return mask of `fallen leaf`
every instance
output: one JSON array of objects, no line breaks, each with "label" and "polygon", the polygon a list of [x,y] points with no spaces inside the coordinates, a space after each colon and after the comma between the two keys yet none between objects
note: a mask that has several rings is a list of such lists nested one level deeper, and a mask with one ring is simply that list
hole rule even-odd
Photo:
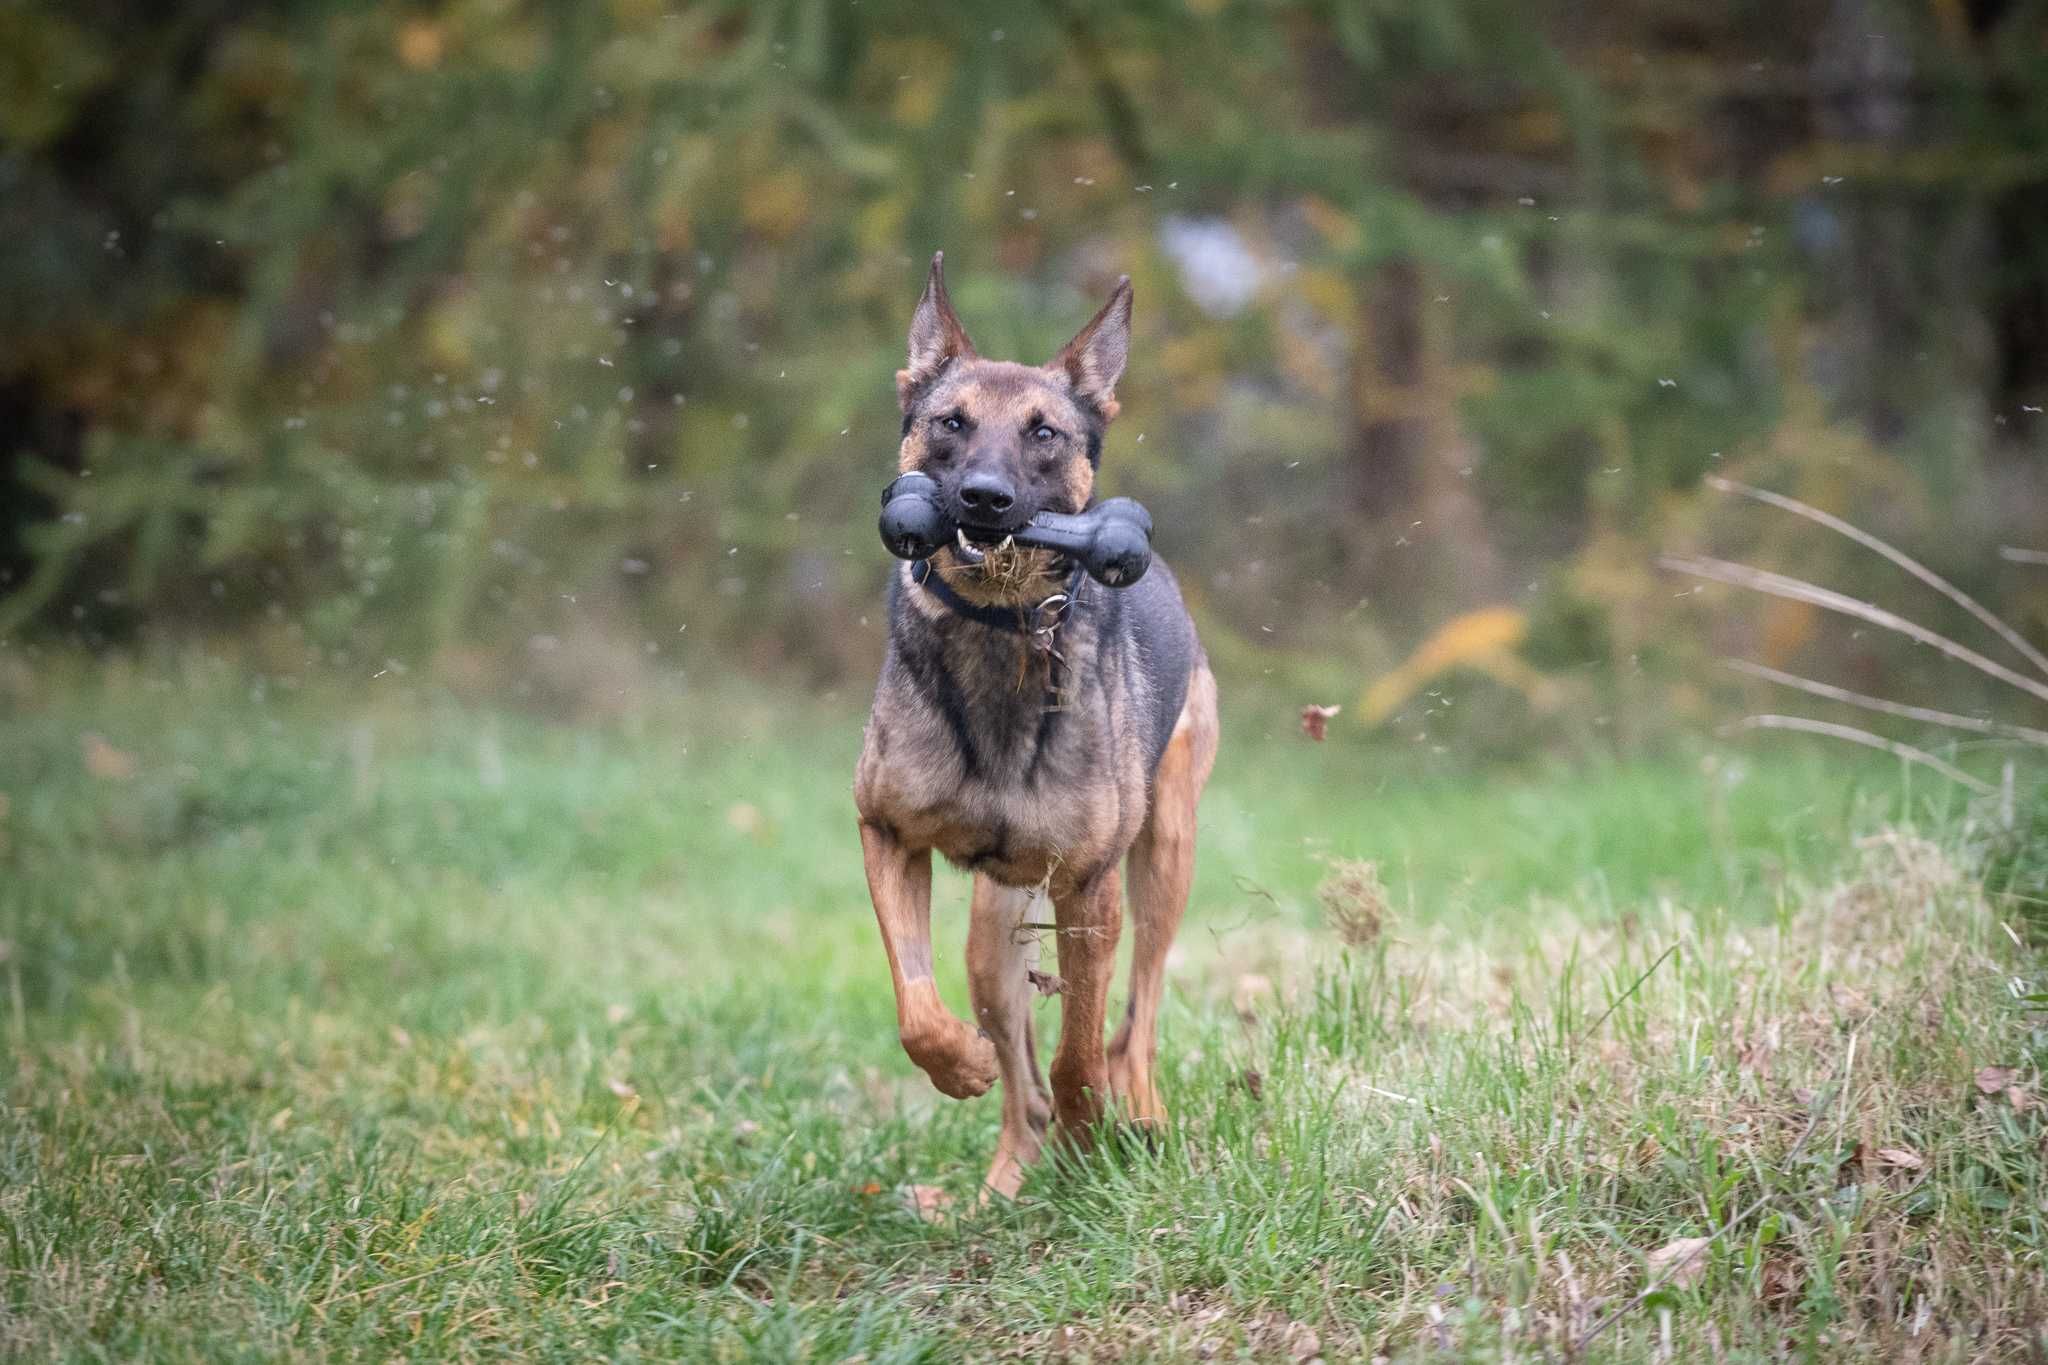
[{"label": "fallen leaf", "polygon": [[2018,1075],[2017,1068],[1996,1066],[1984,1066],[1975,1073],[1975,1083],[1978,1090],[1982,1095],[1993,1096],[2012,1085]]},{"label": "fallen leaf", "polygon": [[1319,1335],[1309,1324],[1291,1319],[1275,1311],[1256,1321],[1248,1333],[1249,1344],[1261,1355],[1279,1354],[1292,1361],[1306,1361],[1316,1358],[1320,1353]]},{"label": "fallen leaf", "polygon": [[1300,714],[1302,732],[1313,741],[1321,742],[1325,740],[1328,721],[1341,711],[1341,706],[1328,706],[1312,704],[1303,707]]},{"label": "fallen leaf", "polygon": [[1647,1260],[1652,1277],[1668,1284],[1683,1288],[1697,1284],[1704,1274],[1706,1267],[1705,1250],[1713,1240],[1708,1237],[1677,1238],[1648,1253]]},{"label": "fallen leaf", "polygon": [[1798,1293],[1802,1285],[1802,1280],[1797,1259],[1789,1257],[1767,1259],[1762,1268],[1761,1297],[1767,1302],[1780,1302]]},{"label": "fallen leaf", "polygon": [[1049,997],[1061,994],[1065,985],[1064,979],[1056,974],[1042,972],[1036,969],[1027,969],[1027,977],[1030,983],[1041,996]]},{"label": "fallen leaf", "polygon": [[1843,984],[1837,983],[1830,987],[1830,995],[1837,1009],[1848,1015],[1862,1016],[1870,1013],[1871,1005],[1867,996]]},{"label": "fallen leaf", "polygon": [[882,1191],[882,1186],[876,1182],[870,1181],[854,1188],[854,1192],[859,1195],[868,1196],[879,1195]]},{"label": "fallen leaf", "polygon": [[2025,1112],[2033,1106],[2034,1102],[2029,1091],[2023,1087],[2015,1085],[2007,1087],[2004,1093],[2006,1098],[2016,1112]]},{"label": "fallen leaf", "polygon": [[637,1098],[637,1092],[631,1084],[622,1079],[616,1078],[611,1078],[607,1080],[607,1088],[620,1100],[631,1100]]},{"label": "fallen leaf", "polygon": [[133,754],[113,746],[97,734],[89,732],[81,736],[83,763],[88,773],[98,779],[114,781],[128,781],[136,775],[138,764]]},{"label": "fallen leaf", "polygon": [[744,1143],[760,1131],[760,1125],[752,1120],[744,1119],[735,1124],[732,1131],[736,1140]]},{"label": "fallen leaf", "polygon": [[929,1185],[913,1184],[904,1188],[905,1199],[910,1211],[921,1220],[930,1223],[940,1221],[953,1202],[953,1197],[941,1188]]},{"label": "fallen leaf", "polygon": [[1319,1336],[1314,1329],[1303,1323],[1296,1323],[1291,1325],[1283,1344],[1295,1361],[1309,1361],[1318,1358],[1320,1354]]},{"label": "fallen leaf", "polygon": [[1923,1157],[1910,1149],[1900,1148],[1880,1148],[1875,1151],[1875,1158],[1880,1165],[1906,1170],[1919,1170],[1924,1168],[1925,1162]]},{"label": "fallen leaf", "polygon": [[1259,1070],[1247,1068],[1241,1073],[1241,1081],[1244,1087],[1255,1101],[1263,1098],[1263,1079]]}]

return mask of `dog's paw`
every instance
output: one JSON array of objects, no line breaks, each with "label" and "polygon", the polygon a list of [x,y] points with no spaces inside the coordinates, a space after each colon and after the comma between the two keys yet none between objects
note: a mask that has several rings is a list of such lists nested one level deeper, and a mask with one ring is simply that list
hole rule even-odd
[{"label": "dog's paw", "polygon": [[962,1023],[941,1039],[920,1039],[920,1046],[910,1049],[913,1058],[940,1092],[954,1099],[969,1099],[983,1095],[992,1087],[999,1075],[996,1052],[992,1042]]}]

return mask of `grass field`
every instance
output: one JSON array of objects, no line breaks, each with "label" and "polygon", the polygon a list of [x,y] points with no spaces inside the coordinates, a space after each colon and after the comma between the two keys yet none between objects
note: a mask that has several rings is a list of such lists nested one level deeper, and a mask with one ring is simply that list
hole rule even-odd
[{"label": "grass field", "polygon": [[[1201,873],[1165,1016],[1163,1077],[1177,1123],[1161,1142],[1040,1171],[1017,1204],[977,1209],[973,1189],[994,1142],[996,1100],[944,1101],[900,1054],[846,794],[859,721],[847,708],[741,699],[665,703],[633,723],[573,728],[441,702],[390,679],[312,698],[193,671],[21,676],[0,719],[0,1354],[11,1358],[638,1357],[705,1359],[1253,1359],[2036,1358],[2045,1350],[2042,964],[2017,909],[1977,890],[1974,824],[1943,786],[1808,745],[1744,746],[1634,764],[1462,775],[1353,740],[1310,746],[1282,708],[1227,711],[1225,753],[1205,808]],[[1376,941],[1340,943],[1315,894],[1339,858],[1377,862],[1390,918]],[[943,986],[960,1003],[965,881],[940,880]]]}]

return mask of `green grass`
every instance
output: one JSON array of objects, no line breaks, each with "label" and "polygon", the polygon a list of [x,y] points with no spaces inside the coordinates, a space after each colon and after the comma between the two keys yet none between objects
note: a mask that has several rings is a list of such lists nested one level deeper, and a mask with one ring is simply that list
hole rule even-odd
[{"label": "green grass", "polygon": [[[373,682],[352,697],[267,694],[202,671],[17,682],[0,725],[0,1355],[28,1358],[462,1357],[1287,1359],[1297,1355],[1492,1358],[1650,1356],[1974,1359],[2048,1349],[2038,1080],[2048,1035],[2029,1008],[2043,965],[1973,885],[1965,819],[1944,788],[1807,745],[1713,750],[1642,764],[1459,775],[1355,739],[1310,746],[1282,708],[1231,711],[1165,1024],[1163,1075],[1177,1124],[1160,1144],[1040,1171],[1017,1205],[976,1211],[971,1195],[994,1142],[995,1101],[945,1102],[900,1055],[847,796],[859,717],[821,704],[678,698],[626,725],[568,728]],[[1394,921],[1378,943],[1346,948],[1323,923],[1314,891],[1337,857],[1380,862]],[[1696,1278],[1631,1308],[1656,1248],[1716,1232]],[[939,882],[943,986],[960,1002],[965,882]],[[909,1211],[910,1186],[941,1186],[955,1202],[931,1223]],[[1983,1066],[2010,1066],[2021,1106],[1973,1083]]]}]

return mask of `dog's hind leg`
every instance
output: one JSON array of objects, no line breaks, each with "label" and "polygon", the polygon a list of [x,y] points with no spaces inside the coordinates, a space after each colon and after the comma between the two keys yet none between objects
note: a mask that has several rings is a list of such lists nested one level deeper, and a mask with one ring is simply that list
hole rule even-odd
[{"label": "dog's hind leg", "polygon": [[1121,913],[1119,872],[1113,864],[1084,886],[1055,901],[1059,967],[1064,982],[1059,1040],[1050,1069],[1055,1114],[1070,1139],[1083,1150],[1091,1144],[1090,1130],[1107,1113],[1108,1082],[1104,1043],[1104,1026],[1108,992],[1115,967]]},{"label": "dog's hind leg", "polygon": [[874,907],[888,957],[897,1004],[899,1034],[904,1050],[942,1092],[956,1099],[984,1094],[997,1077],[996,1056],[990,1041],[948,1010],[939,996],[934,978],[930,928],[931,863],[929,849],[911,851],[888,829],[863,821],[860,829],[866,872]]},{"label": "dog's hind leg", "polygon": [[1035,993],[1027,974],[1038,962],[1035,932],[1021,927],[1033,918],[1034,897],[1031,891],[1001,886],[983,875],[974,879],[968,947],[968,970],[975,1020],[993,1043],[1002,1080],[1002,1120],[997,1150],[985,1182],[988,1192],[1014,1198],[1027,1168],[1038,1160],[1052,1105],[1036,1063],[1032,1011]]},{"label": "dog's hind leg", "polygon": [[1163,995],[1166,960],[1186,908],[1193,876],[1197,802],[1213,765],[1218,736],[1214,680],[1205,665],[1196,671],[1181,715],[1154,778],[1152,803],[1145,823],[1127,859],[1134,947],[1127,1013],[1108,1051],[1109,1083],[1127,1118],[1146,1125],[1164,1122],[1165,1112],[1152,1076],[1157,1044],[1157,1016]]}]

